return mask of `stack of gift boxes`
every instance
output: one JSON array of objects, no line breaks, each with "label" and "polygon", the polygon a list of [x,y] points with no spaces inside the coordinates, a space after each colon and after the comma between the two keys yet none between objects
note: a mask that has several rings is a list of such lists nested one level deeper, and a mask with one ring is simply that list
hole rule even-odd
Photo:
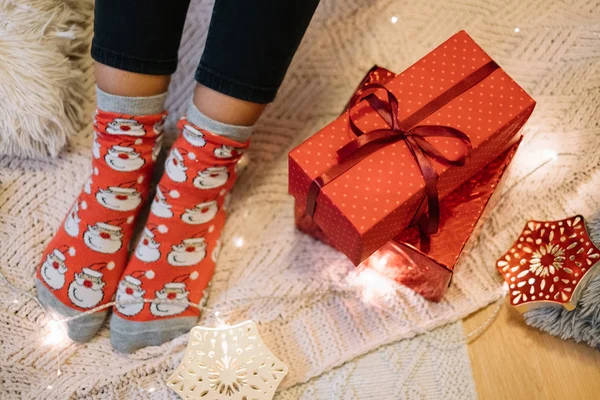
[{"label": "stack of gift boxes", "polygon": [[498,186],[520,143],[520,130],[534,109],[535,101],[504,72],[474,41],[466,32],[460,31],[399,75],[375,66],[361,82],[343,114],[289,153],[289,193],[295,197],[297,228],[340,250],[356,265],[374,266],[384,263],[395,279],[430,300],[440,302],[449,284],[455,267],[465,248],[477,234],[476,229],[499,191]]}]

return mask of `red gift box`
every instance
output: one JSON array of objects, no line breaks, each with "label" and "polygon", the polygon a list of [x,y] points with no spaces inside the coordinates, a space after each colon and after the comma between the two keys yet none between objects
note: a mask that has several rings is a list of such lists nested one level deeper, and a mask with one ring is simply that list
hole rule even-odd
[{"label": "red gift box", "polygon": [[[374,268],[391,278],[411,288],[429,300],[436,301],[441,300],[449,284],[456,264],[466,248],[477,235],[476,228],[481,226],[486,214],[493,207],[494,199],[498,197],[499,187],[506,170],[518,147],[517,143],[478,173],[445,198],[441,204],[440,230],[437,234],[424,237],[416,226],[406,229],[366,260],[363,265]],[[328,244],[333,245],[324,233],[307,214],[303,204],[296,203],[295,210],[296,225],[302,231]],[[370,70],[357,89],[353,98],[360,94],[363,87],[373,82],[386,83],[396,75],[380,67],[375,67]]]},{"label": "red gift box", "polygon": [[[518,132],[533,110],[535,102],[462,30],[409,68],[386,83],[385,87],[400,100],[397,117],[404,133],[418,131],[417,125],[450,127],[462,132],[471,140],[472,152],[464,166],[453,166],[435,159],[429,161],[439,176],[437,184],[438,196],[442,199],[455,190],[515,144],[519,138]],[[346,254],[356,266],[418,219],[427,205],[426,183],[421,166],[413,156],[405,139],[381,145],[370,153],[361,155],[358,161],[330,182],[321,186],[312,204],[315,208],[311,219],[321,230],[328,243]],[[289,157],[289,192],[294,196],[299,207],[298,214],[311,207],[309,190],[313,184],[341,164],[337,151],[351,142],[357,142],[356,130],[350,125],[348,114],[344,114],[290,152]],[[355,125],[365,131],[389,128],[389,120],[373,106],[373,101],[362,101],[353,107],[351,117]],[[467,149],[462,141],[446,137],[428,137],[427,141],[443,156],[450,159],[466,155]],[[375,91],[379,103],[393,104],[383,91]]]}]

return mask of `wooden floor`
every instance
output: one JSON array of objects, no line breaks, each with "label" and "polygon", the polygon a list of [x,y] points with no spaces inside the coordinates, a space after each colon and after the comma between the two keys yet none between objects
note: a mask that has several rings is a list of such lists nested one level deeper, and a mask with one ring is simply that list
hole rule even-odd
[{"label": "wooden floor", "polygon": [[[494,400],[498,399],[525,400],[600,400],[600,350],[595,350],[586,345],[562,340],[527,326],[519,313],[506,302],[494,323],[477,339],[468,346],[476,386],[480,400]],[[464,320],[464,327],[466,335],[477,328],[493,311],[493,305]]]}]

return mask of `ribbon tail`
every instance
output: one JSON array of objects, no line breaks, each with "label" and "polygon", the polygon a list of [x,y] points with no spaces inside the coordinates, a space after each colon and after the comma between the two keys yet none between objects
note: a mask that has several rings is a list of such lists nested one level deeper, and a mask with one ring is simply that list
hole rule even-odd
[{"label": "ribbon tail", "polygon": [[320,176],[311,182],[307,196],[306,209],[306,213],[312,218],[314,215],[316,207],[316,200],[319,193],[323,185],[323,180]]},{"label": "ribbon tail", "polygon": [[419,222],[419,226],[422,232],[428,235],[437,233],[439,227],[440,215],[440,205],[438,187],[438,175],[428,157],[424,154],[422,150],[412,137],[407,137],[406,142],[409,149],[416,160],[425,182],[426,195],[428,204],[428,211],[422,215]]}]

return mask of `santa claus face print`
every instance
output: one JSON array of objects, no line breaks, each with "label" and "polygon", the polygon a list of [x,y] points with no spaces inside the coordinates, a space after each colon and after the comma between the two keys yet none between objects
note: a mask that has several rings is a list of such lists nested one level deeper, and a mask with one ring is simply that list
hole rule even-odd
[{"label": "santa claus face print", "polygon": [[98,159],[101,157],[101,153],[100,152],[101,148],[97,135],[98,135],[96,131],[94,131],[94,137],[92,151],[93,149],[93,154],[94,158]]},{"label": "santa claus face print", "polygon": [[67,267],[65,263],[66,258],[63,253],[57,250],[55,250],[46,256],[46,259],[42,265],[40,272],[43,279],[46,284],[55,290],[61,289],[65,283],[65,274],[67,271]]},{"label": "santa claus face print", "polygon": [[210,221],[214,218],[218,211],[218,205],[216,200],[209,201],[198,204],[192,209],[186,209],[184,213],[181,215],[181,219],[185,222],[193,225],[206,223]]},{"label": "santa claus face print", "polygon": [[156,261],[160,258],[161,254],[159,248],[159,244],[154,238],[154,233],[150,230],[148,228],[144,228],[144,232],[141,238],[136,247],[135,256],[142,261],[147,262],[152,262]]},{"label": "santa claus face print", "polygon": [[224,185],[227,181],[229,177],[229,172],[225,166],[216,166],[214,167],[210,167],[202,171],[198,172],[198,176],[193,181],[195,187],[202,189],[211,189],[219,187]]},{"label": "santa claus face print", "polygon": [[176,182],[186,182],[187,178],[186,172],[188,168],[184,164],[184,159],[179,150],[176,148],[171,151],[171,152],[165,164],[165,170],[170,179]]},{"label": "santa claus face print", "polygon": [[206,141],[204,138],[204,134],[197,129],[190,125],[185,125],[183,129],[183,136],[192,146],[197,147],[202,147],[206,145]]},{"label": "santa claus face print", "polygon": [[156,189],[156,194],[151,206],[151,212],[155,215],[162,218],[170,218],[174,215],[171,209],[172,205],[168,204],[165,196],[159,186]]},{"label": "santa claus face print", "polygon": [[65,221],[64,226],[65,230],[69,236],[73,237],[77,237],[79,233],[79,223],[82,221],[78,215],[79,210],[79,206],[77,202],[75,202]]},{"label": "santa claus face print", "polygon": [[108,151],[105,157],[105,160],[108,166],[117,171],[121,171],[126,172],[138,170],[145,164],[145,160],[141,157],[140,153],[136,152],[133,148],[121,146],[112,146]]},{"label": "santa claus face print", "polygon": [[88,226],[88,228],[84,234],[84,243],[91,249],[98,252],[108,254],[113,254],[117,252],[121,249],[123,235],[121,231],[121,227],[99,222],[93,226]]},{"label": "santa claus face print", "polygon": [[168,283],[164,285],[163,289],[155,292],[156,299],[165,302],[152,302],[150,309],[151,313],[155,316],[170,316],[179,314],[185,311],[188,307],[188,298],[189,292],[185,290],[185,284],[183,283],[173,282],[175,283]]},{"label": "santa claus face print", "polygon": [[180,244],[172,246],[172,251],[168,254],[167,259],[168,263],[173,266],[191,266],[200,263],[206,256],[206,244],[204,238],[192,238],[188,239],[184,239]]},{"label": "santa claus face print", "polygon": [[115,297],[117,311],[126,316],[133,316],[138,314],[143,309],[144,305],[143,296],[145,293],[141,286],[141,281],[131,276],[126,276],[119,284],[116,294],[116,299]]},{"label": "santa claus face print", "polygon": [[145,130],[142,124],[135,120],[131,119],[127,119],[117,118],[108,124],[106,130],[107,133],[113,135],[123,135],[139,137],[145,135]]},{"label": "santa claus face print", "polygon": [[109,209],[119,211],[130,211],[136,209],[142,202],[142,196],[135,188],[108,187],[107,189],[101,189],[97,192],[96,197],[97,201],[103,206]]},{"label": "santa claus face print", "polygon": [[216,158],[225,159],[236,157],[242,154],[242,150],[229,146],[225,145],[222,145],[222,146],[214,149],[214,154]]},{"label": "santa claus face print", "polygon": [[68,296],[72,303],[77,306],[83,308],[92,308],[99,304],[104,296],[103,289],[105,283],[102,279],[102,273],[84,267],[81,273],[76,273],[74,281],[71,282],[68,292]]}]

